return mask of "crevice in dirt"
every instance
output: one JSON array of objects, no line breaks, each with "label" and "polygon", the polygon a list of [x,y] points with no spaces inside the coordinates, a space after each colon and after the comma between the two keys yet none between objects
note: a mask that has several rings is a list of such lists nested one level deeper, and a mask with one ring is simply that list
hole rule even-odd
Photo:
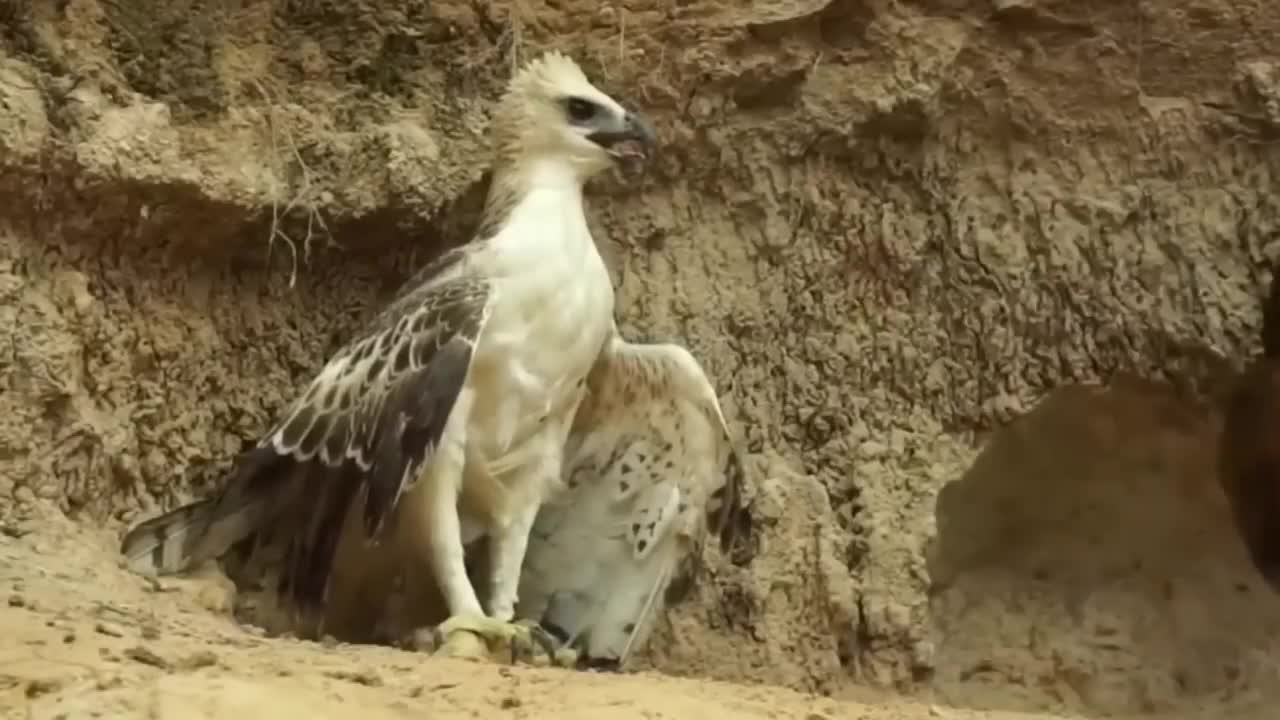
[{"label": "crevice in dirt", "polygon": [[1162,384],[1128,381],[1106,387],[1063,387],[1053,392],[1032,411],[995,435],[963,478],[944,487],[938,497],[938,534],[930,554],[931,608],[937,643],[933,687],[950,702],[982,709],[1048,710],[1064,705],[1131,714],[1172,712],[1180,702],[1229,698],[1270,683],[1276,669],[1268,659],[1280,645],[1280,602],[1251,562],[1216,479],[1219,415]]}]

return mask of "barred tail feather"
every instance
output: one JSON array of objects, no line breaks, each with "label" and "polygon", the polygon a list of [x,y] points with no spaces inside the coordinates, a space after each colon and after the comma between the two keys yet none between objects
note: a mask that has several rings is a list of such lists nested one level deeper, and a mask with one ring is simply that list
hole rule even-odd
[{"label": "barred tail feather", "polygon": [[181,507],[163,515],[145,521],[130,529],[122,541],[121,552],[125,555],[128,567],[135,572],[148,575],[164,575],[179,572],[193,564],[188,546],[209,524],[214,504],[212,500],[204,500]]},{"label": "barred tail feather", "polygon": [[259,447],[243,455],[219,497],[195,502],[142,522],[130,529],[122,541],[120,548],[130,570],[147,575],[168,575],[182,572],[205,561],[222,555],[232,546],[261,528],[274,515],[291,484],[292,473],[276,471],[283,458],[268,447]]},{"label": "barred tail feather", "polygon": [[142,574],[167,575],[183,572],[211,558],[219,557],[234,545],[258,530],[266,520],[272,504],[269,497],[259,497],[230,507],[215,500],[198,501],[141,523],[129,531],[122,542],[121,551],[125,555],[129,569]]}]

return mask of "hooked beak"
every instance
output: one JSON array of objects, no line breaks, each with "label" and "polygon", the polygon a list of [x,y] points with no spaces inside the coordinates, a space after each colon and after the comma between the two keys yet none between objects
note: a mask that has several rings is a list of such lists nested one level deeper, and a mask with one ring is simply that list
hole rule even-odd
[{"label": "hooked beak", "polygon": [[588,138],[605,149],[616,160],[648,159],[656,147],[657,139],[651,125],[637,114],[628,112],[624,118],[613,126],[599,129],[589,134]]}]

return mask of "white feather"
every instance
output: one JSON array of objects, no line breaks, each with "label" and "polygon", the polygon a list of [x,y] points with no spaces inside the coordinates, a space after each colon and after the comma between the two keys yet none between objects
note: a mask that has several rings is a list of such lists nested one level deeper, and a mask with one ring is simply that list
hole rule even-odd
[{"label": "white feather", "polygon": [[521,583],[518,615],[541,620],[565,633],[592,658],[625,661],[647,640],[655,619],[665,606],[663,596],[682,559],[699,547],[711,494],[726,483],[725,461],[733,448],[712,387],[693,356],[676,345],[630,345],[615,336],[589,377],[589,392],[580,409],[567,445],[564,472],[567,489],[540,510],[532,532]]},{"label": "white feather", "polygon": [[[503,604],[513,604],[526,540],[521,517],[531,518],[559,482],[560,453],[575,411],[585,391],[582,385],[611,329],[614,297],[611,279],[591,237],[584,212],[580,180],[563,160],[551,159],[532,164],[526,171],[527,189],[495,236],[467,256],[473,271],[487,278],[494,291],[490,314],[476,344],[464,389],[471,401],[464,429],[466,465],[468,477],[486,476],[489,488],[480,517],[461,515],[458,520],[467,540],[488,534],[491,552],[516,558],[503,564],[514,569],[493,580],[500,589],[490,588],[490,613],[504,614]],[[460,545],[442,549],[431,537],[431,524],[440,522],[443,504],[454,502],[454,497],[423,487],[419,501],[409,500],[418,510],[408,531],[432,546],[435,573],[456,589],[452,605],[471,605],[473,596],[455,569],[461,566]],[[441,439],[445,445],[457,437]]]}]

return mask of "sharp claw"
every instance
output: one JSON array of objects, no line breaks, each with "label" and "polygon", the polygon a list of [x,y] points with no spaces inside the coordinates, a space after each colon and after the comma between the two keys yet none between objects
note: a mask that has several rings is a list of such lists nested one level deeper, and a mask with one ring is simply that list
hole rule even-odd
[{"label": "sharp claw", "polygon": [[522,623],[518,621],[511,625],[519,631],[513,632],[510,642],[510,663],[514,665],[523,661],[533,664],[532,647],[529,639],[532,634],[529,628]]},{"label": "sharp claw", "polygon": [[564,638],[541,624],[536,622],[530,622],[530,637],[543,651],[552,667],[572,668],[576,666],[579,658],[578,651],[568,644]]},{"label": "sharp claw", "polygon": [[[521,635],[514,639],[512,657],[513,663],[522,660],[534,665],[554,664],[559,644],[536,621],[522,619],[514,623],[521,628]],[[537,653],[538,648],[546,655],[547,661],[543,663]]]},{"label": "sharp claw", "polygon": [[550,635],[538,625],[534,624],[529,627],[529,637],[532,643],[539,647],[550,656],[554,656],[556,650],[559,646]]}]

